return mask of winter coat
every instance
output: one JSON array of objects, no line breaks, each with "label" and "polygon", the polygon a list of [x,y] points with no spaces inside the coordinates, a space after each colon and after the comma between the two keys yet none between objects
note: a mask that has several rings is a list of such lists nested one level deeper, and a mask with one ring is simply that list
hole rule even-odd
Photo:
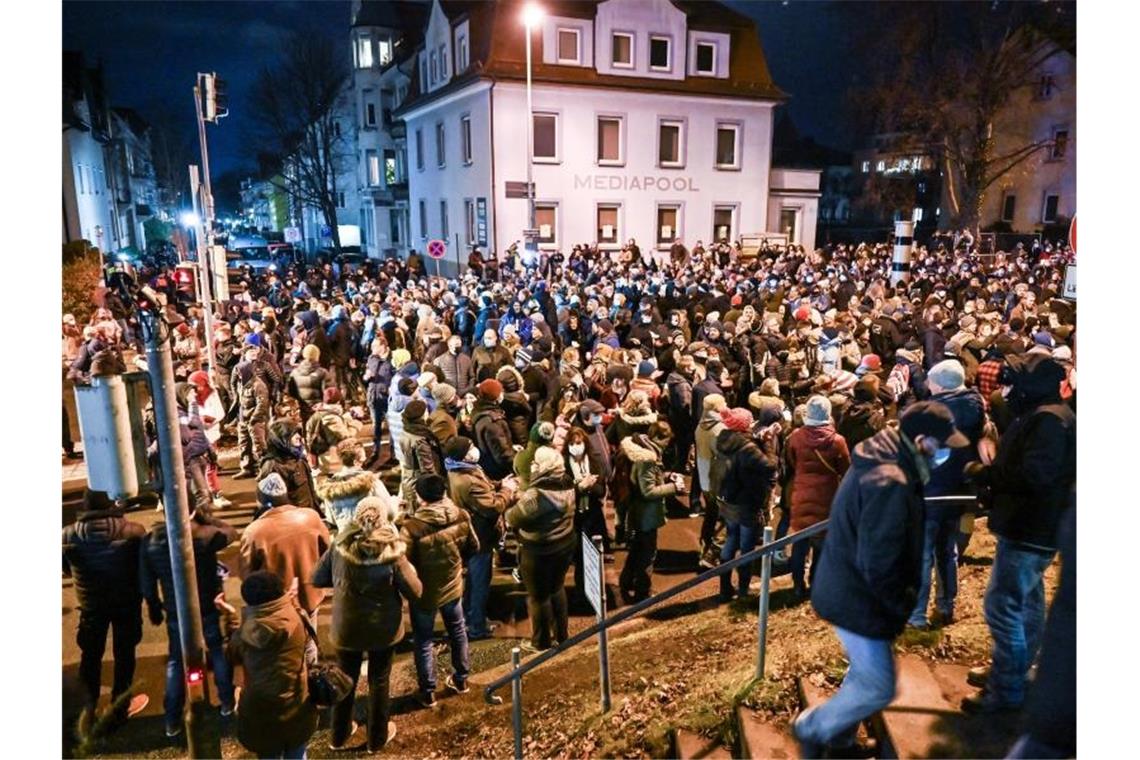
[{"label": "winter coat", "polygon": [[461,351],[454,355],[448,351],[435,358],[431,363],[442,371],[446,382],[456,389],[457,395],[461,397],[474,390],[476,382],[471,357]]},{"label": "winter coat", "polygon": [[401,495],[409,511],[413,511],[419,502],[418,497],[415,492],[415,480],[423,474],[435,474],[445,478],[441,446],[424,422],[409,422],[405,425],[400,441],[400,448],[403,461],[401,468]]},{"label": "winter coat", "polygon": [[240,380],[242,368],[240,364],[235,371],[237,382],[233,387],[236,389],[242,421],[249,423],[269,423],[271,404],[269,390],[267,384],[254,372],[247,381]]},{"label": "winter coat", "polygon": [[313,570],[330,544],[329,530],[314,511],[286,504],[269,509],[246,527],[241,536],[239,560],[240,574],[243,578],[256,571],[267,570],[281,578],[285,587],[289,588],[294,578],[298,581],[298,602],[307,611],[315,610],[324,598],[323,591],[313,586],[311,580]]},{"label": "winter coat", "polygon": [[333,589],[331,636],[333,644],[339,649],[362,651],[383,649],[397,645],[404,637],[402,596],[410,601],[419,598],[423,588],[415,569],[406,557],[406,544],[394,526],[386,525],[369,534],[351,520],[337,536],[331,548],[323,555],[312,576],[313,586]]},{"label": "winter coat", "polygon": [[680,373],[675,371],[668,376],[666,385],[669,396],[669,420],[676,435],[682,435],[694,429],[693,385],[692,381]]},{"label": "winter coat", "polygon": [[461,598],[463,593],[463,560],[477,552],[480,545],[467,512],[461,509],[445,495],[441,500],[431,503],[420,503],[415,512],[403,521],[401,535],[408,547],[408,557],[423,585],[422,595],[413,603],[418,609],[431,610]]},{"label": "winter coat", "polygon": [[605,432],[606,439],[612,448],[620,445],[622,441],[633,435],[647,433],[649,429],[658,419],[658,414],[652,411],[642,414],[631,413],[623,409],[619,409]]},{"label": "winter coat", "polygon": [[367,384],[367,397],[370,405],[381,404],[386,405],[391,385],[395,371],[389,358],[383,358],[371,354],[368,358],[364,377]]},{"label": "winter coat", "polygon": [[877,401],[854,401],[846,405],[839,417],[836,430],[844,439],[850,449],[873,435],[886,426],[886,415],[881,403]]},{"label": "winter coat", "polygon": [[[399,444],[403,434],[403,411],[413,398],[412,396],[406,396],[396,392],[389,396],[386,418],[391,440],[391,450],[393,455],[402,466],[404,464],[403,457]],[[395,382],[392,387],[395,391]]]},{"label": "winter coat", "polygon": [[428,420],[428,426],[434,436],[441,446],[445,446],[450,439],[458,435],[458,425],[455,417],[441,406],[430,413]]},{"label": "winter coat", "polygon": [[352,519],[357,505],[361,499],[371,496],[382,498],[386,502],[391,498],[382,481],[371,472],[355,468],[344,468],[331,476],[316,490],[321,502],[322,511],[327,522],[335,525],[338,531],[342,531]]},{"label": "winter coat", "polygon": [[142,525],[126,519],[121,512],[112,509],[82,512],[75,523],[62,530],[62,570],[73,577],[78,608],[82,611],[99,612],[138,610],[141,599],[138,579],[140,546],[146,531]]},{"label": "winter coat", "polygon": [[645,448],[639,445],[630,437],[622,440],[620,448],[631,464],[630,478],[634,486],[628,507],[627,525],[633,530],[644,532],[656,530],[666,523],[666,499],[676,493],[676,488],[673,482],[665,478],[660,460],[660,452],[653,448]]},{"label": "winter coat", "polygon": [[448,471],[449,495],[453,502],[468,513],[479,544],[479,553],[490,553],[498,543],[502,535],[501,524],[503,515],[510,503],[507,497],[498,490],[478,465],[447,459],[444,464]]},{"label": "winter coat", "polygon": [[698,424],[695,436],[696,461],[698,481],[701,489],[707,492],[709,488],[709,474],[711,462],[716,454],[715,446],[718,435],[725,428],[719,412],[715,410],[708,410]]},{"label": "winter coat", "polygon": [[[354,334],[353,328],[347,319],[339,319],[327,325],[329,359],[331,363],[341,367],[347,367],[353,356]],[[325,352],[322,348],[321,359],[324,359]]]},{"label": "winter coat", "polygon": [[542,473],[533,478],[528,488],[521,493],[516,504],[506,511],[506,522],[518,530],[520,542],[534,552],[541,554],[556,553],[572,546],[575,538],[574,527],[574,517],[576,509],[576,494],[573,484],[565,474]]},{"label": "winter coat", "polygon": [[[190,525],[192,548],[195,564],[200,611],[206,615],[214,610],[214,599],[223,589],[217,573],[217,554],[238,539],[238,530],[221,520],[197,515]],[[167,528],[166,523],[157,523],[143,539],[140,548],[139,581],[143,596],[150,607],[164,609],[168,622],[175,622],[178,618]],[[161,586],[161,601],[157,593]]]},{"label": "winter coat", "polygon": [[754,525],[765,520],[769,496],[776,481],[778,462],[773,444],[767,444],[763,447],[740,432],[724,429],[717,436],[715,442],[716,456],[724,460],[724,470],[719,480],[720,513],[726,522]]},{"label": "winter coat", "polygon": [[318,511],[319,506],[311,468],[304,456],[293,451],[290,443],[293,433],[298,432],[296,425],[289,421],[280,420],[270,423],[266,450],[259,467],[257,481],[261,480],[273,472],[279,474],[285,482],[287,489],[289,502],[297,506]]},{"label": "winter coat", "polygon": [[319,714],[309,698],[304,657],[307,633],[293,600],[287,594],[273,601],[243,608],[241,626],[229,642],[227,655],[231,661],[242,666],[243,683],[237,709],[237,736],[243,746],[260,757],[278,757],[286,750],[307,743],[317,727]]},{"label": "winter coat", "polygon": [[716,382],[711,378],[705,378],[693,386],[692,396],[691,417],[692,424],[685,430],[691,434],[694,432],[699,422],[699,417],[702,412],[704,400],[708,395],[724,394],[724,392]]},{"label": "winter coat", "polygon": [[941,402],[949,408],[954,419],[956,428],[969,439],[970,446],[951,449],[950,458],[940,466],[931,470],[930,478],[925,487],[927,517],[951,517],[959,511],[955,505],[950,512],[941,510],[938,497],[973,493],[972,489],[964,480],[963,471],[966,465],[979,459],[977,445],[982,436],[986,420],[984,405],[980,394],[974,388],[963,388],[958,390],[945,392],[932,396],[931,400]]},{"label": "winter coat", "polygon": [[830,424],[816,427],[802,427],[794,431],[788,438],[786,448],[787,465],[791,480],[790,513],[791,517],[790,530],[797,531],[827,519],[840,480],[850,465],[850,455],[845,441]]},{"label": "winter coat", "polygon": [[497,404],[479,398],[475,404],[472,419],[475,446],[480,450],[480,465],[488,477],[496,481],[501,480],[511,474],[514,454],[512,439],[509,426],[503,409]]},{"label": "winter coat", "polygon": [[[494,348],[490,349],[483,345],[479,345],[473,350],[471,359],[473,372],[476,384],[486,379],[494,378],[500,368],[511,365],[511,352],[499,343]],[[482,336],[477,327],[475,336]],[[481,312],[479,320],[483,318]]]},{"label": "winter coat", "polygon": [[856,446],[852,463],[834,498],[827,535],[812,590],[812,604],[819,616],[833,624],[872,639],[889,640],[901,633],[915,605],[920,577],[923,542],[923,489],[914,455],[894,428],[888,428]]},{"label": "winter coat", "polygon": [[504,393],[501,407],[506,417],[511,437],[512,444],[525,446],[528,440],[529,432],[534,420],[533,412],[525,393],[521,391]]},{"label": "winter coat", "polygon": [[303,414],[306,418],[311,411],[312,407],[323,402],[323,392],[325,387],[331,384],[331,379],[328,371],[319,365],[308,360],[302,360],[292,371],[289,376],[288,393],[300,402]]}]

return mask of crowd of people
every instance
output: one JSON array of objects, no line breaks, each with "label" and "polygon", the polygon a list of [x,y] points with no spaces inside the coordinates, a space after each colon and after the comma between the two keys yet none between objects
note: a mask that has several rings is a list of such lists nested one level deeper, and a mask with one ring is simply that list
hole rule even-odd
[{"label": "crowd of people", "polygon": [[[237,714],[239,739],[260,756],[300,757],[317,721],[304,674],[317,660],[318,611],[331,588],[331,637],[339,666],[354,682],[368,659],[367,748],[377,751],[393,737],[388,685],[393,653],[410,616],[420,705],[436,705],[433,628],[441,616],[449,643],[448,692],[468,691],[469,643],[494,635],[487,611],[493,568],[513,566],[527,595],[532,653],[568,639],[567,575],[575,565],[571,595],[584,596],[581,537],[602,536],[605,556],[625,552],[617,593],[627,605],[650,597],[659,532],[669,519],[701,519],[699,565],[708,569],[754,549],[765,525],[781,536],[831,519],[829,528],[776,559],[790,568],[795,593],[835,626],[852,666],[836,698],[798,718],[793,729],[806,752],[849,745],[858,722],[891,701],[895,683],[890,644],[907,625],[924,630],[954,621],[958,573],[976,514],[986,514],[999,543],[984,609],[994,640],[993,667],[970,674],[981,689],[963,708],[986,713],[1020,708],[1045,625],[1043,574],[1056,554],[1075,485],[1075,302],[1060,297],[1069,252],[1061,245],[982,256],[965,249],[916,248],[908,272],[893,278],[889,246],[763,247],[754,257],[722,244],[644,256],[633,241],[616,257],[586,245],[535,260],[473,258],[467,272],[451,280],[423,276],[422,261],[390,259],[355,273],[327,264],[252,277],[213,316],[211,374],[204,314],[165,271],[139,271],[137,277],[162,294],[175,366],[203,624],[223,715]],[[181,655],[163,524],[146,533],[102,494],[91,492],[79,521],[64,532],[64,568],[77,577],[83,678],[93,715],[108,625],[115,626],[115,698],[129,687],[144,600],[153,624],[167,623],[170,645],[165,712],[168,737],[181,731]],[[117,353],[143,337],[127,299],[106,288],[89,326],[64,317],[64,361],[74,383],[125,369]],[[240,535],[214,515],[227,502],[217,479],[219,437],[236,433],[242,477],[256,479],[258,516]],[[220,590],[216,554],[240,541],[243,610],[240,626]],[[353,692],[332,707],[332,748],[347,747],[355,733]],[[753,576],[748,565],[720,576],[720,600],[747,596]],[[119,699],[119,719],[142,707]],[[236,662],[244,669],[239,699],[232,674]]]}]

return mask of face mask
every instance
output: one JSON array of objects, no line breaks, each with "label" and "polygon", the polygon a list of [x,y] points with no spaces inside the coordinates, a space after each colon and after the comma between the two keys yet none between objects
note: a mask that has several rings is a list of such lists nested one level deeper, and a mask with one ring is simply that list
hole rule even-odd
[{"label": "face mask", "polygon": [[951,455],[952,451],[950,447],[942,447],[935,450],[935,451],[931,458],[931,468],[938,468],[947,462]]},{"label": "face mask", "polygon": [[599,426],[602,422],[601,416],[594,415],[590,419],[589,424],[592,426]]},{"label": "face mask", "polygon": [[579,457],[583,455],[585,451],[585,445],[581,443],[571,444],[569,447],[570,454],[576,457]]},{"label": "face mask", "polygon": [[496,339],[492,338],[488,338],[483,341],[485,347],[490,348],[494,348],[497,343]]},{"label": "face mask", "polygon": [[471,463],[477,463],[480,461],[481,455],[480,451],[476,446],[472,446],[464,457],[464,461]]}]

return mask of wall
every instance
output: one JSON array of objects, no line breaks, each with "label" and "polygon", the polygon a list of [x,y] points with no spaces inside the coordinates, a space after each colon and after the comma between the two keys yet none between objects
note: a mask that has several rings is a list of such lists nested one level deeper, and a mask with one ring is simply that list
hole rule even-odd
[{"label": "wall", "polygon": [[[73,240],[86,239],[93,245],[100,244],[94,229],[101,225],[103,232],[102,245],[105,251],[118,250],[118,241],[113,238],[114,230],[110,208],[113,199],[106,183],[106,170],[103,147],[89,133],[70,127],[63,132],[63,171],[64,209],[67,237]],[[79,171],[83,172],[82,183],[79,178]]]},{"label": "wall", "polygon": [[[668,0],[609,0],[598,5],[595,21],[597,68],[601,74],[680,80],[684,79],[687,69],[687,20],[685,14]],[[633,68],[613,67],[612,62],[612,35],[614,31],[634,33]],[[651,34],[671,37],[669,71],[651,70],[649,66],[649,38]]]}]

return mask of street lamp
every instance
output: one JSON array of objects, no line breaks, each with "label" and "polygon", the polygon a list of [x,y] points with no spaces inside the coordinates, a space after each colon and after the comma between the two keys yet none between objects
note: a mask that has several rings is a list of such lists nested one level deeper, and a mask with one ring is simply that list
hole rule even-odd
[{"label": "street lamp", "polygon": [[180,220],[183,226],[189,228],[197,228],[200,223],[199,215],[194,212],[189,210],[183,212],[180,216]]},{"label": "street lamp", "polygon": [[528,127],[527,128],[527,177],[528,223],[527,248],[533,255],[537,253],[537,239],[533,232],[536,224],[535,198],[533,176],[534,125],[532,95],[532,43],[531,39],[533,30],[541,21],[545,11],[535,3],[531,2],[524,6],[522,20],[526,28],[526,94]]}]

